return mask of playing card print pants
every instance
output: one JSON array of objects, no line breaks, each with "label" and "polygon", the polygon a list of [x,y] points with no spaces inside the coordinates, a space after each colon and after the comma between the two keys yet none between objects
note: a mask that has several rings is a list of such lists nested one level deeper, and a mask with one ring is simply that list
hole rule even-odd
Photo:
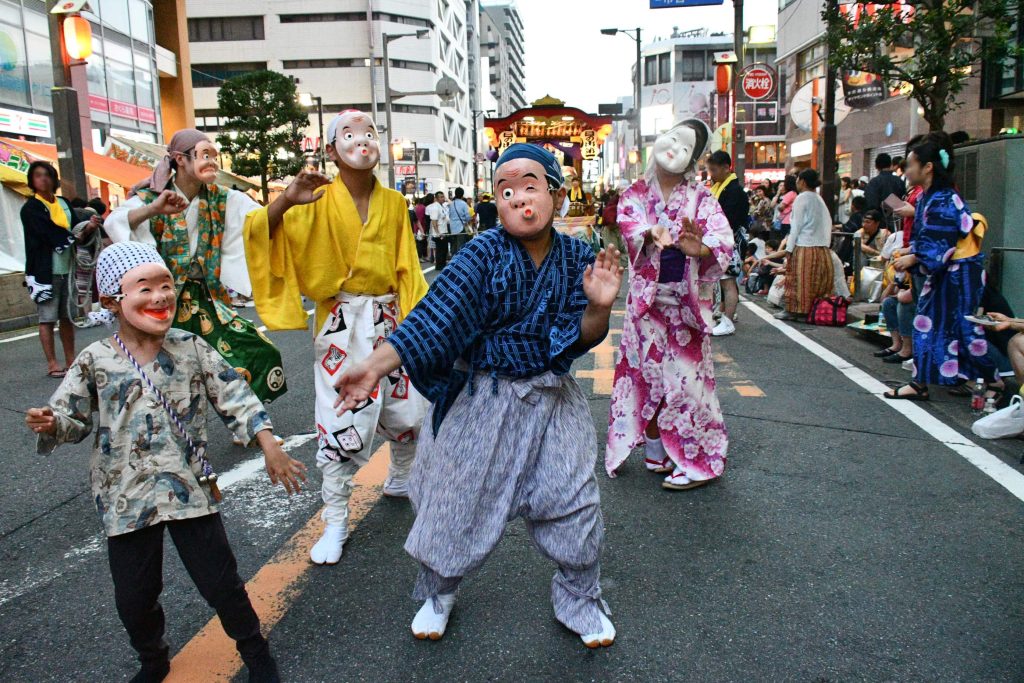
[{"label": "playing card print pants", "polygon": [[343,292],[336,296],[337,302],[314,340],[315,412],[318,440],[317,464],[323,475],[322,493],[325,506],[323,517],[328,524],[346,526],[353,476],[372,456],[374,432],[390,441],[391,459],[390,476],[402,478],[408,476],[415,454],[416,442],[428,403],[414,389],[403,368],[383,379],[365,404],[338,417],[334,404],[337,394],[333,383],[351,366],[363,360],[393,332],[398,324],[399,310],[395,295],[376,296],[354,295]]}]

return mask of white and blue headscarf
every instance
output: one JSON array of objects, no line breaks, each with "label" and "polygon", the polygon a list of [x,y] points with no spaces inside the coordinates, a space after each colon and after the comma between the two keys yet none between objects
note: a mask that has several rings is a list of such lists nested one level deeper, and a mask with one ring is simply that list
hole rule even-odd
[{"label": "white and blue headscarf", "polygon": [[[129,271],[138,266],[152,263],[166,267],[165,261],[152,246],[132,241],[125,241],[112,244],[101,252],[96,265],[96,276],[100,295],[111,297],[121,294],[121,284],[124,277]],[[99,312],[90,313],[89,317],[91,321],[112,327],[116,321],[116,317],[110,310],[104,309]]]}]

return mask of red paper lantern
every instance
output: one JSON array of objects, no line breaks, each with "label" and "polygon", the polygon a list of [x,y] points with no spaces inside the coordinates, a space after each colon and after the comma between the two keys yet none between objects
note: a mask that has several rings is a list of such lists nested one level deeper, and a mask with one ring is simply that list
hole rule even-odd
[{"label": "red paper lantern", "polygon": [[65,17],[63,24],[65,49],[70,59],[77,61],[87,60],[92,53],[92,36],[90,23],[84,18],[78,15]]},{"label": "red paper lantern", "polygon": [[732,83],[731,68],[728,64],[718,64],[716,67],[716,78],[715,76],[716,90],[717,94],[724,95],[730,92]]}]

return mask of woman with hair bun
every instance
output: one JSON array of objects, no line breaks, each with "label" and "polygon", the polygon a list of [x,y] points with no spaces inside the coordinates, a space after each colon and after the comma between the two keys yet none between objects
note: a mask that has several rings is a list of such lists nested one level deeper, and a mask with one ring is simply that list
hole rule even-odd
[{"label": "woman with hair bun", "polygon": [[785,310],[774,316],[781,320],[791,320],[806,316],[815,298],[828,297],[833,291],[833,264],[830,247],[831,241],[832,219],[827,206],[815,190],[821,184],[819,174],[814,169],[806,169],[797,176],[798,197],[794,200],[791,218],[791,231],[787,239],[785,249],[766,256],[763,263],[787,256],[785,288]]}]

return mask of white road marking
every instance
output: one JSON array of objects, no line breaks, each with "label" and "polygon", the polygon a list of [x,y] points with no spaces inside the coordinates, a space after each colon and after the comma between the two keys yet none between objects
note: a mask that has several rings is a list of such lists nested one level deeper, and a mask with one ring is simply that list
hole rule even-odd
[{"label": "white road marking", "polygon": [[38,336],[38,331],[29,333],[16,336],[3,339],[0,339],[0,344],[13,342]]},{"label": "white road marking", "polygon": [[[66,552],[63,557],[65,561],[57,568],[40,570],[35,567],[30,567],[23,578],[17,581],[5,580],[0,583],[0,606],[57,579],[83,562],[91,555],[106,547],[105,537],[101,532],[84,543]],[[218,477],[219,488],[226,490],[260,474],[264,469],[263,456],[258,456],[243,462]],[[298,448],[316,438],[316,433],[304,433],[286,437],[282,448],[287,452]]]},{"label": "white road marking", "polygon": [[1024,501],[1024,475],[1004,462],[995,455],[964,436],[913,402],[905,400],[887,400],[883,395],[890,388],[851,363],[812,340],[798,330],[777,320],[769,313],[754,303],[744,302],[744,306],[757,316],[812,353],[839,371],[856,384],[905,417],[936,440],[961,456],[1020,500]]}]

